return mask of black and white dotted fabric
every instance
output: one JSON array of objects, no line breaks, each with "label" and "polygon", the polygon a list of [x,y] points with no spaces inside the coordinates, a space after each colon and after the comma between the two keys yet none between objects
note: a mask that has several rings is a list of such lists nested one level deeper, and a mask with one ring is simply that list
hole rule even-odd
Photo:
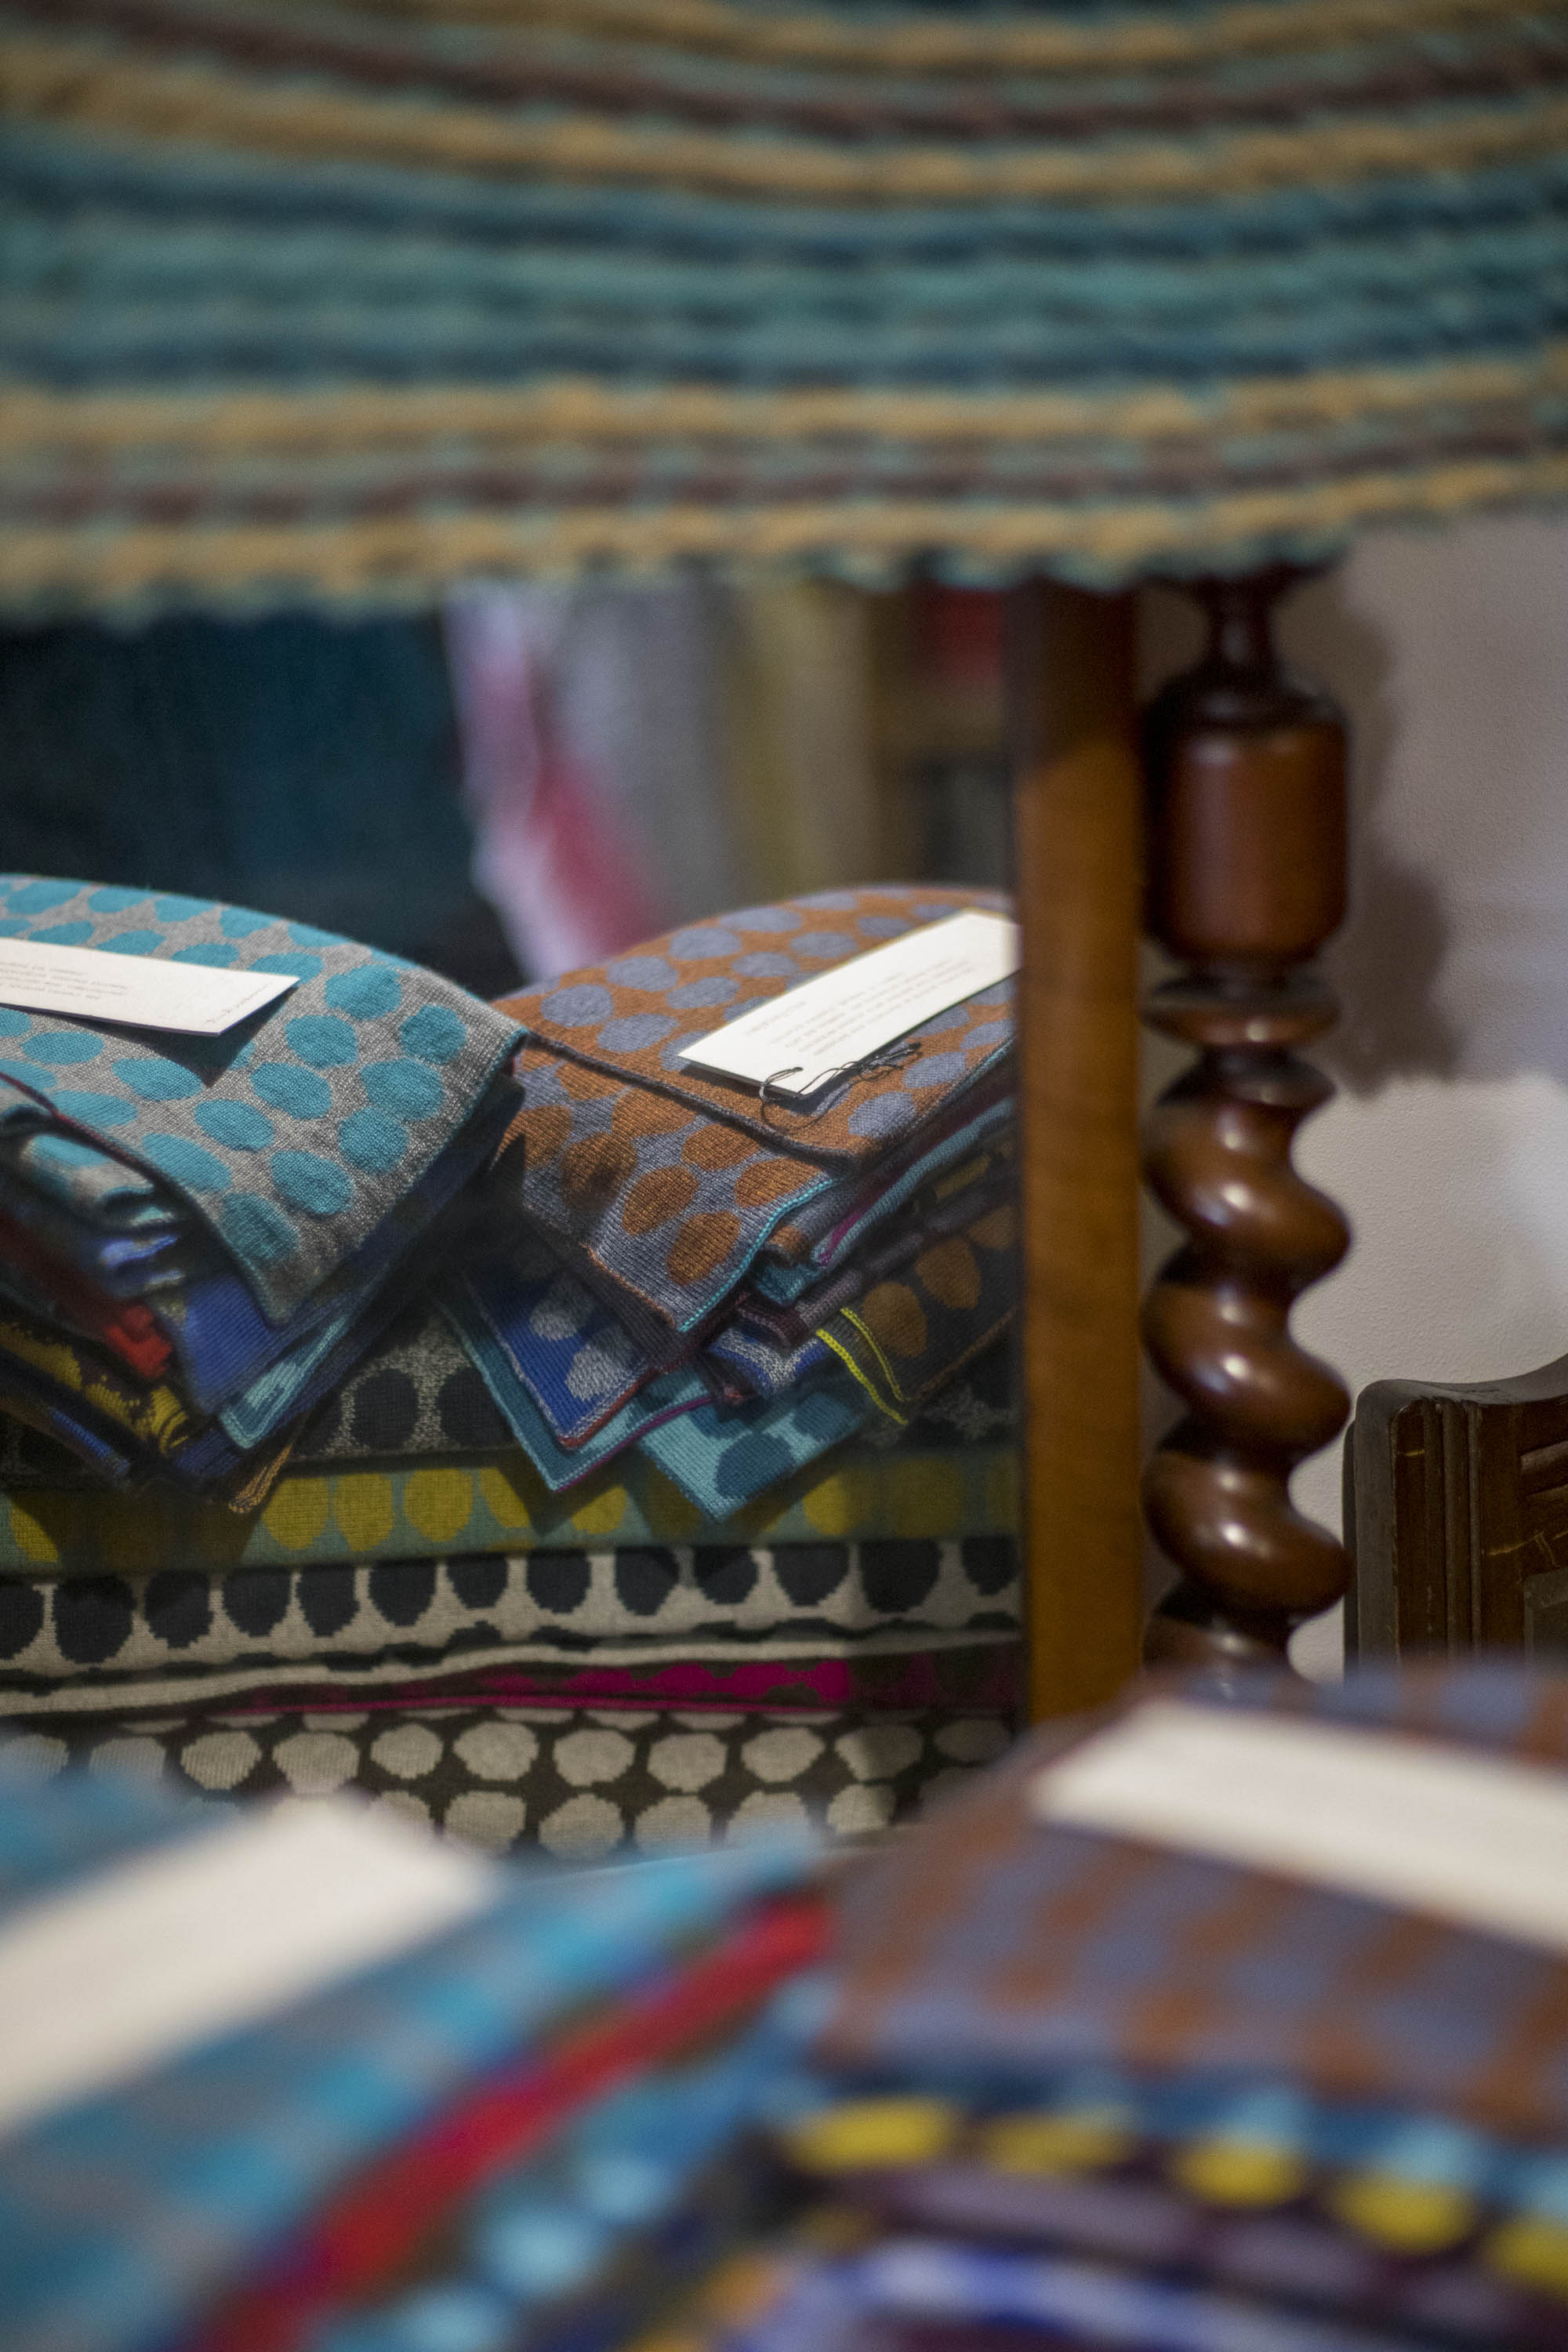
[{"label": "black and white dotted fabric", "polygon": [[277,1567],[0,1580],[0,1716],[184,1703],[198,1685],[203,1704],[274,1684],[388,1685],[505,1664],[654,1664],[673,1660],[907,1653],[1019,1637],[1020,1598],[1016,1546],[1009,1537],[941,1541],[894,1540],[749,1548],[655,1548]]},{"label": "black and white dotted fabric", "polygon": [[72,1764],[144,1777],[217,1798],[286,1792],[314,1798],[353,1787],[387,1810],[496,1852],[531,1844],[564,1858],[588,1860],[619,1850],[686,1848],[772,1829],[815,1825],[841,1839],[868,1835],[906,1816],[1001,1753],[1011,1734],[1005,1719],[987,1713],[739,1712],[454,1707],[384,1711],[179,1715],[107,1722],[64,1719],[8,1736],[0,1746],[7,1769],[46,1780]]},{"label": "black and white dotted fabric", "polygon": [[463,1346],[438,1313],[421,1306],[404,1316],[358,1370],[313,1412],[292,1449],[292,1464],[416,1455],[508,1453],[517,1443]]}]

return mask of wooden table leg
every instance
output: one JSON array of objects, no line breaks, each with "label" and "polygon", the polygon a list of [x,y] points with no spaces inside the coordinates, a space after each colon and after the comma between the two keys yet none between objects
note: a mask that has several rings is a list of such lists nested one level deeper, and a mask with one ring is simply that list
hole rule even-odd
[{"label": "wooden table leg", "polygon": [[1332,1025],[1335,1003],[1310,961],[1342,919],[1345,885],[1345,730],[1335,706],[1281,670],[1270,639],[1270,612],[1290,578],[1282,572],[1203,587],[1211,635],[1204,658],[1155,699],[1145,730],[1151,831],[1150,928],[1187,972],[1153,993],[1145,1017],[1198,1051],[1196,1064],[1163,1096],[1145,1129],[1145,1170],[1152,1187],[1191,1239],[1163,1267],[1144,1307],[1143,1334],[1155,1364],[1189,1409],[1150,1463],[1142,1492],[1152,1530],[1182,1575],[1150,1626],[1146,1656],[1223,1664],[1279,1655],[1295,1623],[1342,1596],[1349,1576],[1342,1544],[1290,1507],[1287,1480],[1297,1463],[1329,1442],[1344,1421],[1349,1399],[1336,1374],[1293,1342],[1287,1323],[1293,1299],[1343,1255],[1349,1231],[1336,1205],[1297,1176],[1289,1158],[1295,1129],[1332,1090],[1297,1050]]},{"label": "wooden table leg", "polygon": [[1038,582],[1015,593],[1009,616],[1009,672],[1018,756],[1016,798],[1016,888],[1026,950],[1021,998],[1025,1557],[1031,1715],[1036,1719],[1104,1703],[1137,1671],[1142,1614],[1136,1311],[1138,1284],[1136,1002],[1142,827],[1133,658],[1133,602]]}]

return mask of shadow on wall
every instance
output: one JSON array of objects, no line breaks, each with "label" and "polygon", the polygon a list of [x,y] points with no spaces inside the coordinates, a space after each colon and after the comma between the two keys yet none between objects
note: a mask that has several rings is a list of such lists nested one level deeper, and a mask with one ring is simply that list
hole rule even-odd
[{"label": "shadow on wall", "polygon": [[[1351,722],[1351,886],[1348,920],[1324,960],[1342,1008],[1341,1024],[1318,1053],[1339,1084],[1358,1095],[1374,1093],[1395,1076],[1452,1076],[1459,1064],[1459,1035],[1436,988],[1451,939],[1442,881],[1408,857],[1393,807],[1401,717],[1391,692],[1396,659],[1385,615],[1359,599],[1354,568],[1342,567],[1303,584],[1280,608],[1279,639],[1287,661],[1333,693]],[[1174,589],[1146,590],[1141,613],[1141,693],[1146,697],[1201,652],[1204,627],[1194,603]]]},{"label": "shadow on wall", "polygon": [[1326,953],[1325,964],[1342,1007],[1340,1023],[1321,1049],[1321,1060],[1339,1083],[1356,1094],[1373,1094],[1395,1076],[1454,1076],[1460,1061],[1460,1034],[1438,995],[1438,980],[1450,943],[1450,924],[1440,883],[1403,851],[1393,802],[1399,721],[1392,689],[1395,656],[1384,621],[1356,600],[1353,574],[1342,568],[1300,588],[1284,610],[1279,636],[1287,659],[1327,684],[1351,719],[1351,840],[1350,910],[1345,926]]},{"label": "shadow on wall", "polygon": [[1568,521],[1515,518],[1471,524],[1448,533],[1391,533],[1367,540],[1335,575],[1303,589],[1288,610],[1280,635],[1291,658],[1325,678],[1350,711],[1355,733],[1356,845],[1351,919],[1328,961],[1346,1003],[1346,1022],[1324,1056],[1355,1094],[1373,1093],[1396,1077],[1502,1081],[1532,1073],[1568,1086]]}]

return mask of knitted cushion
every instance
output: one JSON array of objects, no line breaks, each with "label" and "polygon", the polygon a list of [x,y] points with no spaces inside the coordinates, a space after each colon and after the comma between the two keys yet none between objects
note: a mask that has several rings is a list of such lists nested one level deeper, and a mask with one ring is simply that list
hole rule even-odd
[{"label": "knitted cushion", "polygon": [[[246,971],[294,973],[300,982],[259,1020],[212,1040],[167,1035],[158,1044],[63,1016],[0,1008],[0,1119],[37,1122],[39,1103],[157,1176],[231,1257],[272,1319],[281,1320],[377,1229],[471,1118],[518,1034],[515,1024],[437,975],[312,929],[212,902],[12,875],[0,878],[0,929],[16,939]],[[102,1163],[62,1136],[48,1146],[56,1166],[93,1186]],[[76,1213],[90,1218],[95,1200],[80,1190]]]},{"label": "knitted cushion", "polygon": [[522,1454],[512,1449],[492,1456],[428,1454],[402,1463],[285,1470],[260,1507],[245,1515],[163,1488],[125,1496],[80,1483],[18,1487],[0,1496],[0,1570],[95,1576],[109,1560],[121,1570],[286,1566],[304,1561],[458,1557],[600,1544],[802,1542],[888,1537],[942,1538],[1013,1533],[1017,1522],[1017,1455],[1011,1443],[967,1443],[961,1430],[943,1430],[939,1443],[889,1446],[858,1440],[776,1484],[737,1512],[710,1519],[654,1465],[630,1454],[563,1496],[552,1496]]},{"label": "knitted cushion", "polygon": [[[844,1982],[829,2040],[847,2064],[1030,2088],[1092,2063],[1166,2077],[1289,2082],[1305,2093],[1435,2111],[1502,2133],[1562,2141],[1568,2120],[1568,1963],[1559,1950],[1289,1874],[1220,1861],[1203,1853],[1040,1822],[1030,1806],[1029,1783],[1054,1749],[1051,1736],[1037,1733],[997,1775],[852,1890],[847,1906]],[[1568,1682],[1499,1658],[1458,1667],[1436,1663],[1352,1674],[1342,1685],[1315,1685],[1257,1673],[1221,1696],[1194,1677],[1192,1702],[1458,1745],[1461,1751],[1540,1765],[1568,1789]]]}]

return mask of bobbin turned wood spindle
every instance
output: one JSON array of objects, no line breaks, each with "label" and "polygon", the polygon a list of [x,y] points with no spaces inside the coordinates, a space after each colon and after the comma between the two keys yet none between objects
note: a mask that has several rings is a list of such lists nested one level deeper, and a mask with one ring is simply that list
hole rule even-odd
[{"label": "bobbin turned wood spindle", "polygon": [[1205,656],[1156,698],[1146,720],[1150,869],[1149,929],[1186,971],[1152,994],[1145,1018],[1197,1050],[1197,1061],[1159,1100],[1145,1128],[1144,1167],[1151,1187],[1191,1238],[1163,1266],[1145,1303],[1142,1331],[1154,1364],[1188,1409],[1148,1465],[1142,1491],[1150,1528],[1182,1575],[1148,1628],[1146,1658],[1226,1665],[1279,1655],[1295,1623],[1342,1596],[1349,1576],[1343,1547],[1290,1507],[1287,1485],[1294,1465],[1333,1438],[1349,1408],[1342,1382],[1291,1339],[1287,1320],[1295,1297],[1340,1261],[1350,1236],[1338,1208],[1294,1172],[1289,1155],[1296,1129],[1332,1091],[1299,1050],[1332,1025],[1335,1003],[1311,961],[1343,917],[1345,887],[1345,728],[1333,703],[1283,671],[1271,643],[1270,611],[1293,577],[1283,571],[1199,586],[1211,627]]}]

